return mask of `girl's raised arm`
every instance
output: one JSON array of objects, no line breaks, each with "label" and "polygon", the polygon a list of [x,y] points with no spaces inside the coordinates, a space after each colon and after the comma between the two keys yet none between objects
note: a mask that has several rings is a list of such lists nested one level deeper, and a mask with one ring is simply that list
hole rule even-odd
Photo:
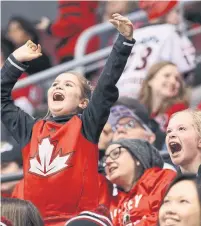
[{"label": "girl's raised arm", "polygon": [[28,66],[22,62],[30,61],[39,57],[42,55],[40,45],[35,45],[32,41],[28,41],[27,43],[16,50],[9,57],[6,61],[1,71],[1,120],[5,126],[20,145],[24,146],[28,141],[30,139],[32,128],[36,120],[18,107],[14,105],[11,95],[12,90],[14,86],[18,79]]},{"label": "girl's raised arm", "polygon": [[117,29],[120,33],[115,43],[105,66],[97,84],[87,108],[84,111],[82,116],[83,126],[83,133],[85,137],[93,143],[97,143],[101,132],[103,128],[109,117],[110,109],[119,97],[119,93],[116,84],[120,77],[124,69],[133,46],[135,42],[133,38],[133,26],[130,20],[124,17],[119,14],[113,14],[112,18],[110,21]]}]

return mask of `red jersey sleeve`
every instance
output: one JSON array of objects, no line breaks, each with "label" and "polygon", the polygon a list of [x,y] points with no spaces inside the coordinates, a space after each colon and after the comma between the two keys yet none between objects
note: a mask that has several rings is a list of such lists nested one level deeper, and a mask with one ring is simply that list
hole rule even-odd
[{"label": "red jersey sleeve", "polygon": [[111,200],[113,189],[113,185],[101,174],[99,174],[99,192],[100,190],[99,197],[99,205],[103,205],[109,209],[110,207]]},{"label": "red jersey sleeve", "polygon": [[156,226],[156,222],[158,221],[158,215],[161,204],[164,197],[166,193],[169,186],[169,183],[175,178],[176,174],[176,172],[172,170],[167,169],[163,169],[165,170],[160,171],[156,174],[160,179],[155,185],[154,191],[150,196],[149,201],[150,199],[151,210],[152,211],[148,213],[144,219],[141,220],[138,224],[138,226]]}]

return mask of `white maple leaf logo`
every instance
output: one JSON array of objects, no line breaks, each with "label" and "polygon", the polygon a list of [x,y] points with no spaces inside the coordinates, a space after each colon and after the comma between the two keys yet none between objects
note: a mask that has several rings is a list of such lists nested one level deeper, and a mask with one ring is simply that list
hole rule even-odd
[{"label": "white maple leaf logo", "polygon": [[58,153],[56,157],[51,161],[52,154],[54,149],[54,145],[51,144],[49,140],[49,138],[45,138],[39,145],[39,149],[38,154],[40,161],[41,162],[38,161],[37,156],[36,156],[30,160],[30,166],[31,166],[29,170],[30,172],[43,176],[49,176],[49,175],[57,172],[60,171],[68,166],[67,163],[68,160],[71,155],[71,153],[68,153],[68,154],[64,156],[60,156],[59,153]]}]

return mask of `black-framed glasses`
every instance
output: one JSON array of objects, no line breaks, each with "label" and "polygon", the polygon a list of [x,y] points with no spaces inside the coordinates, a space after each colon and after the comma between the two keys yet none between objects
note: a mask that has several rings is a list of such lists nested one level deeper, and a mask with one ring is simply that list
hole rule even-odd
[{"label": "black-framed glasses", "polygon": [[106,161],[109,156],[112,160],[114,160],[118,159],[121,153],[122,153],[122,148],[124,147],[121,146],[119,147],[114,148],[111,152],[110,150],[110,153],[108,155],[104,155],[104,157],[102,159],[102,163],[105,168],[106,165]]}]

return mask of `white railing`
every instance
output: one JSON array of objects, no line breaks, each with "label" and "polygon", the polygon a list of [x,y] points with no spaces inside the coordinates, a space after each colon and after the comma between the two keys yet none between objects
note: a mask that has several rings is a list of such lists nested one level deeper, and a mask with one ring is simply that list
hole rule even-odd
[{"label": "white railing", "polygon": [[[25,86],[27,86],[31,84],[40,83],[41,81],[45,81],[54,77],[59,74],[72,69],[78,70],[78,67],[80,72],[80,66],[83,66],[107,57],[108,57],[109,54],[112,48],[111,46],[105,48],[93,53],[85,55],[86,48],[89,41],[93,36],[104,32],[110,30],[115,29],[110,23],[106,22],[106,23],[99,24],[91,27],[85,30],[80,36],[77,42],[75,49],[75,59],[69,62],[64,63],[50,68],[46,70],[32,75],[27,78],[18,81],[14,88],[15,89],[21,88]],[[132,20],[140,21],[138,20],[146,19],[147,17],[145,12],[141,11],[127,15]],[[95,69],[99,68],[102,66],[97,64],[96,63]],[[93,70],[93,68],[88,67],[88,72]]]},{"label": "white railing", "polygon": [[[23,172],[18,172],[20,173],[16,173],[1,175],[0,178],[0,182],[3,183],[11,181],[14,181],[19,180],[23,178]],[[169,155],[167,151],[161,151],[160,154],[163,158],[168,158]]]},{"label": "white railing", "polygon": [[[93,37],[101,34],[108,31],[115,30],[114,26],[109,23],[110,22],[106,22],[96,25],[92,26],[84,31],[82,33],[79,37],[76,44],[75,49],[75,59],[80,59],[85,55],[87,46],[89,41]],[[148,20],[147,19],[147,14],[144,12],[146,11],[138,11],[128,15],[128,18],[132,21]]]},{"label": "white railing", "polygon": [[[80,66],[83,66],[90,63],[95,62],[95,63],[86,67],[86,72],[89,72],[96,69],[101,68],[103,64],[104,66],[105,61],[97,62],[95,61],[101,60],[105,58],[109,55],[110,52],[112,47],[110,46],[93,53],[85,55],[86,47],[89,40],[94,36],[110,30],[114,29],[112,25],[107,22],[108,23],[103,23],[89,28],[84,31],[80,36],[77,42],[75,49],[75,59],[69,62],[58,65],[46,70],[32,75],[27,78],[19,80],[13,89],[16,89],[21,88],[28,85],[42,82],[55,77],[57,75],[66,71],[71,70],[77,68],[79,68],[79,72],[80,70]],[[128,16],[131,20],[138,21],[143,19],[146,20],[146,13],[143,11],[138,11],[138,12],[130,14]],[[201,33],[201,27],[198,27],[187,31],[187,35],[192,36]],[[198,63],[201,63],[201,56],[198,56]]]},{"label": "white railing", "polygon": [[77,60],[73,60],[69,62],[58,65],[51,68],[35,74],[19,81],[18,81],[14,87],[14,90],[17,89],[27,86],[31,84],[41,83],[43,81],[47,81],[47,79],[50,79],[54,77],[59,74],[64,72],[75,68],[81,65],[84,65],[94,61],[94,60],[98,60],[108,56],[110,52],[112,47],[108,47],[93,53],[89,54],[84,57],[84,58]]}]

